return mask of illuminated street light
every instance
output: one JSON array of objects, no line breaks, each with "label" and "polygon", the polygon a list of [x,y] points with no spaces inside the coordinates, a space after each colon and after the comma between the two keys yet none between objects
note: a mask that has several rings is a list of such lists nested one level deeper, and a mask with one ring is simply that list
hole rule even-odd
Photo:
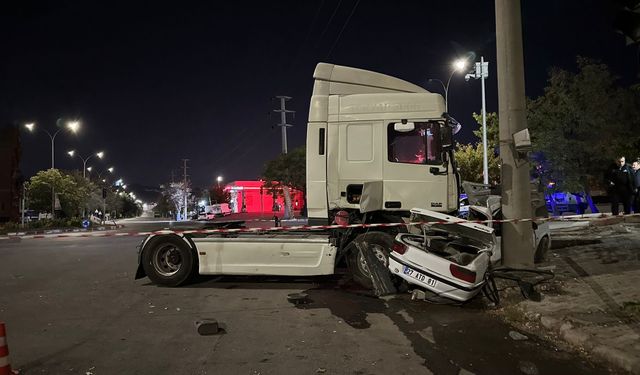
[{"label": "illuminated street light", "polygon": [[[50,137],[51,143],[51,169],[55,168],[54,160],[55,146],[55,139],[59,132],[65,129],[69,130],[73,133],[75,133],[79,130],[80,124],[78,121],[73,121],[67,123],[64,127],[60,127],[55,133],[51,134],[50,132],[43,128],[41,129]],[[26,123],[24,126],[28,131],[33,133],[36,129],[36,123]],[[58,124],[60,121],[58,119]]]},{"label": "illuminated street light", "polygon": [[[78,156],[83,162],[83,178],[86,178],[86,173],[87,169],[90,173],[92,167],[86,167],[87,162],[94,156],[96,156],[101,159],[102,159],[104,155],[104,151],[101,151],[94,154],[92,154],[85,158],[82,155],[78,154]],[[75,150],[71,150],[66,153],[71,157],[75,157],[76,151]]]},{"label": "illuminated street light", "polygon": [[221,176],[217,176],[217,180],[216,178],[217,182],[219,188],[222,181],[223,181],[223,177]]},{"label": "illuminated street light", "polygon": [[467,66],[467,59],[458,59],[453,62],[452,67],[452,71],[447,81],[446,85],[442,80],[438,79],[429,79],[428,82],[439,82],[442,86],[444,90],[445,96],[445,112],[449,113],[448,112],[448,96],[449,86],[452,78],[455,73],[464,71]]},{"label": "illuminated street light", "polygon": [[109,167],[107,170],[111,173],[113,173],[114,169],[114,167]]},{"label": "illuminated street light", "polygon": [[465,59],[459,59],[455,61],[454,61],[453,65],[454,71],[462,71],[467,65],[467,60]]},{"label": "illuminated street light", "polygon": [[[50,132],[43,128],[41,129],[50,137],[51,143],[51,169],[55,169],[55,156],[55,139],[59,132],[65,129],[65,128],[75,134],[78,131],[80,124],[78,121],[68,122],[64,128],[60,124],[61,120],[56,121],[59,128],[55,133],[51,134]],[[55,190],[52,184],[51,189],[51,212],[52,218],[55,218]],[[36,130],[36,124],[32,122],[33,123],[27,123],[24,125],[27,130],[32,133]]]},{"label": "illuminated street light", "polygon": [[75,133],[79,130],[80,124],[80,122],[78,121],[71,121],[67,123],[67,128],[74,133]]}]

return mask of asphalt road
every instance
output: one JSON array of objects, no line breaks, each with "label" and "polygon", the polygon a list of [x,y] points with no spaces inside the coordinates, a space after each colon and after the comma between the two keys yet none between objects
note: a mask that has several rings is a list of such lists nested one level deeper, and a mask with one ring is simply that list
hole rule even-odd
[{"label": "asphalt road", "polygon": [[[610,372],[605,368],[588,362],[578,355],[565,352],[535,338],[517,341],[509,337],[510,327],[484,311],[480,303],[458,307],[411,301],[407,294],[384,300],[373,298],[336,276],[327,278],[211,277],[182,288],[163,288],[150,284],[148,279],[133,280],[137,258],[135,247],[142,237],[42,239],[0,242],[0,319],[7,324],[11,364],[26,374],[323,374],[519,374],[600,374]],[[198,335],[194,322],[201,319],[215,319],[225,325],[224,333],[211,336]],[[304,291],[309,294],[311,303],[296,307],[287,301],[287,294]]]}]

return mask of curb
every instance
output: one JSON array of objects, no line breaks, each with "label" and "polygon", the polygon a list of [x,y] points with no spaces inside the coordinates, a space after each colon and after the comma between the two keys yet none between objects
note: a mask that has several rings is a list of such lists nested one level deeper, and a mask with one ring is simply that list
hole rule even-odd
[{"label": "curb", "polygon": [[56,229],[38,230],[32,231],[10,232],[0,237],[9,237],[22,236],[41,235],[58,234],[69,233],[86,233],[99,232],[120,229],[126,226],[119,224],[114,226],[113,225],[107,226],[97,226],[93,229],[89,230],[82,228],[76,228],[64,230],[65,229]]},{"label": "curb", "polygon": [[562,321],[558,319],[541,315],[539,318],[541,325],[555,333],[566,342],[571,345],[581,347],[598,358],[633,374],[640,374],[640,359],[618,349],[599,343],[596,337],[587,333],[580,329],[574,327],[571,323]]}]

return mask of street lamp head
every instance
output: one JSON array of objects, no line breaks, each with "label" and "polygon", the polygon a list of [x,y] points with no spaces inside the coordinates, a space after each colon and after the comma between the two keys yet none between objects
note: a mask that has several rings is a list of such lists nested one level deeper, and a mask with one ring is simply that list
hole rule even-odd
[{"label": "street lamp head", "polygon": [[96,156],[101,159],[102,159],[104,155],[104,152],[102,151],[98,152],[97,151]]},{"label": "street lamp head", "polygon": [[223,177],[221,176],[217,176],[217,182],[219,183],[223,181]]},{"label": "street lamp head", "polygon": [[88,167],[85,169],[90,172],[92,171],[92,166]]},{"label": "street lamp head", "polygon": [[71,150],[66,153],[71,157],[74,157],[75,153],[75,150]]},{"label": "street lamp head", "polygon": [[113,173],[114,169],[114,167],[111,167],[107,169],[110,173]]},{"label": "street lamp head", "polygon": [[467,64],[467,60],[465,59],[457,59],[453,64],[453,66],[454,70],[458,71],[462,71],[466,68]]},{"label": "street lamp head", "polygon": [[30,132],[33,132],[35,127],[35,123],[28,123],[24,125],[26,129]]},{"label": "street lamp head", "polygon": [[106,179],[104,179],[100,180],[104,183],[106,183]]},{"label": "street lamp head", "polygon": [[122,186],[123,189],[126,189],[127,187],[126,183],[125,185],[124,183]]},{"label": "street lamp head", "polygon": [[75,133],[79,130],[80,126],[80,122],[78,121],[71,121],[67,123],[67,127],[71,132]]}]

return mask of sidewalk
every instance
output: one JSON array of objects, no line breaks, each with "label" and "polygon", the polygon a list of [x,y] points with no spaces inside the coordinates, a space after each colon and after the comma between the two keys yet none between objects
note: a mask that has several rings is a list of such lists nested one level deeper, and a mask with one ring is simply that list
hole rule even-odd
[{"label": "sidewalk", "polygon": [[635,374],[640,374],[640,225],[637,218],[628,218],[627,223],[621,218],[608,218],[597,220],[588,220],[569,226],[557,225],[552,232],[552,245],[547,262],[539,267],[553,269],[557,277],[549,284],[537,286],[544,297],[541,302],[519,300],[515,307],[525,316],[526,328],[537,334],[545,331],[592,356],[610,363],[612,367],[620,368]]}]

